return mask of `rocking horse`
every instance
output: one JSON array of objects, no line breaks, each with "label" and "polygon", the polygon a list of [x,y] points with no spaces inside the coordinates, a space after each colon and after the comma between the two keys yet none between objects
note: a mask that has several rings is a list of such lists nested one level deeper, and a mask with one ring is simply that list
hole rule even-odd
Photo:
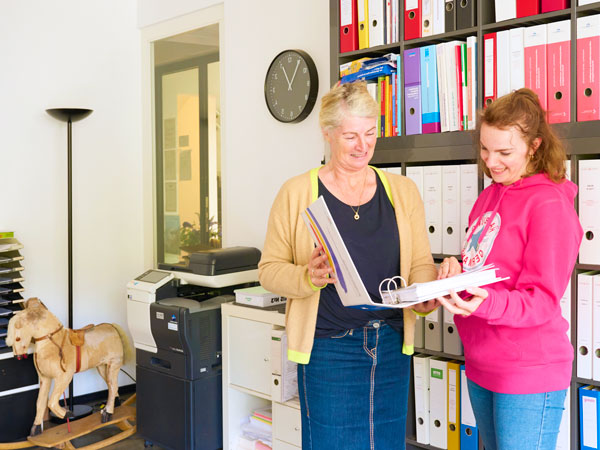
[{"label": "rocking horse", "polygon": [[[101,422],[106,423],[112,420],[115,398],[118,394],[118,374],[121,367],[133,354],[125,332],[117,324],[107,324],[91,325],[81,330],[66,329],[38,298],[30,298],[26,303],[25,309],[16,313],[9,321],[6,343],[13,348],[14,355],[19,359],[26,355],[30,343],[34,344],[34,362],[39,378],[39,392],[36,407],[36,416],[29,436],[35,436],[43,432],[43,418],[48,407],[59,418],[70,418],[73,414],[59,405],[59,397],[67,387],[75,373],[95,367],[108,386],[108,400],[101,414]],[[52,381],[54,381],[54,387],[49,397]]]}]

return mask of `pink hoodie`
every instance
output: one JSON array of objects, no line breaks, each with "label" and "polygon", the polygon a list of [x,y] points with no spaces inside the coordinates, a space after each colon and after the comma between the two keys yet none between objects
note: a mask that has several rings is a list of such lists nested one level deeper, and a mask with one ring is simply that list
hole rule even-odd
[{"label": "pink hoodie", "polygon": [[558,184],[553,182],[543,173],[519,180],[511,185],[493,184],[482,192],[472,209],[469,219],[470,226],[462,251],[464,271],[491,262],[498,268],[498,276],[510,279],[484,287],[490,295],[470,317],[455,316],[455,322],[464,346],[467,378],[485,388],[498,393],[525,394],[545,392],[566,389],[570,384],[574,351],[567,334],[568,324],[561,314],[560,301],[569,281],[577,256],[583,232],[573,205],[578,186],[569,181]]}]

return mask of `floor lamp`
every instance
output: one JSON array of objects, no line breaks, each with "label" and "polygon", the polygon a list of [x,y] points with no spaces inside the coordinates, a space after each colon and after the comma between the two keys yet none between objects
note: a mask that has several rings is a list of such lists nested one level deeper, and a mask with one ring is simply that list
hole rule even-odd
[{"label": "floor lamp", "polygon": [[[92,113],[92,109],[70,108],[55,108],[46,110],[47,113],[56,119],[67,123],[67,148],[68,204],[68,328],[73,329],[73,266],[72,262],[73,258],[72,235],[72,122],[80,121],[88,116]],[[74,390],[72,378],[69,387],[69,409],[73,414],[72,421],[84,417],[92,413],[92,407],[85,405],[73,405]]]}]

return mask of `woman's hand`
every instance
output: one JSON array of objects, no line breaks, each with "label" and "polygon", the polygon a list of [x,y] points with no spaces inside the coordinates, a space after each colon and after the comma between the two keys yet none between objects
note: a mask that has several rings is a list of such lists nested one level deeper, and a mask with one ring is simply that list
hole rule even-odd
[{"label": "woman's hand", "polygon": [[424,313],[422,314],[428,313],[440,306],[440,301],[439,303],[437,299],[433,299],[425,302],[419,303],[413,306],[412,307],[413,310],[419,313]]},{"label": "woman's hand", "polygon": [[308,274],[313,285],[317,287],[322,287],[329,283],[335,283],[337,280],[329,275],[333,273],[333,269],[327,264],[327,255],[321,246],[314,248],[311,257],[311,259],[308,264]]},{"label": "woman's hand", "polygon": [[489,295],[487,290],[477,287],[470,287],[465,290],[473,296],[467,299],[463,299],[456,294],[455,292],[451,291],[450,295],[445,297],[441,297],[437,299],[448,311],[456,315],[460,315],[464,317],[467,317],[477,310],[481,304]]},{"label": "woman's hand", "polygon": [[439,267],[437,279],[442,279],[451,277],[460,274],[462,271],[462,266],[455,257],[448,257],[443,260]]}]

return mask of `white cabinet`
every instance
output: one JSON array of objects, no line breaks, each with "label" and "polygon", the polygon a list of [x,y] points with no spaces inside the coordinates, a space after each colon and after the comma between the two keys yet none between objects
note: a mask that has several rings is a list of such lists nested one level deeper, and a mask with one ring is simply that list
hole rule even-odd
[{"label": "white cabinet", "polygon": [[271,346],[271,330],[284,327],[284,311],[283,307],[278,310],[266,310],[235,304],[223,304],[222,309],[223,367],[223,437],[225,450],[235,450],[237,441],[241,433],[240,425],[255,409],[271,405],[273,416],[273,448],[283,450],[299,450],[301,446],[301,423],[300,406],[297,398],[285,403],[274,402],[271,395],[272,369]]},{"label": "white cabinet", "polygon": [[229,384],[241,387],[268,395],[271,391],[271,363],[270,358],[271,324],[235,317],[229,317],[228,327],[229,331]]}]

